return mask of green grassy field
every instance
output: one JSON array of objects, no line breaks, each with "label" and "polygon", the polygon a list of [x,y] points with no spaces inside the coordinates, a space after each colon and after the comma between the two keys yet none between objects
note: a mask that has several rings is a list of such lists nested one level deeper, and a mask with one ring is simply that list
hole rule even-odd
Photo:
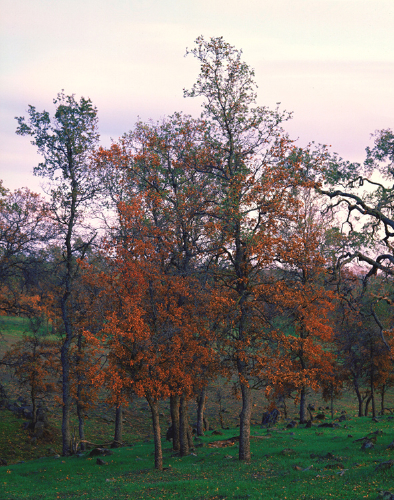
[{"label": "green grassy field", "polygon": [[[223,436],[212,436],[210,432],[200,440],[203,446],[195,448],[188,457],[180,458],[174,455],[168,443],[164,443],[164,472],[155,471],[153,467],[153,442],[138,443],[130,447],[114,450],[112,455],[103,458],[105,465],[98,465],[88,452],[82,457],[46,458],[0,468],[0,499],[5,500],[73,499],[78,498],[95,500],[108,499],[165,499],[169,498],[190,499],[254,499],[353,500],[367,498],[372,499],[379,498],[379,491],[394,490],[394,466],[390,468],[379,467],[380,463],[394,459],[394,451],[386,448],[394,439],[393,421],[385,417],[375,424],[369,418],[353,419],[345,422],[338,428],[299,428],[288,430],[281,424],[269,430],[253,427],[251,440],[253,456],[251,463],[240,463],[237,459],[237,445],[220,448],[214,446],[218,441],[234,436],[236,429],[224,431]],[[357,440],[376,430],[381,431],[373,450],[361,451],[362,442]]]}]

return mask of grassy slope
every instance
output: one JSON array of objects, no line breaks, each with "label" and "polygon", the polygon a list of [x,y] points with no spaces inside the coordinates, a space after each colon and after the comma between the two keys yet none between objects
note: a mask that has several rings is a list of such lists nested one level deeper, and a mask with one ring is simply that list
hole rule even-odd
[{"label": "grassy slope", "polygon": [[[387,445],[393,440],[392,421],[385,417],[376,424],[367,418],[351,420],[334,429],[301,428],[288,430],[282,425],[268,431],[255,427],[253,431],[252,443],[253,461],[249,464],[237,461],[237,445],[224,448],[209,447],[208,443],[233,436],[236,430],[225,431],[223,437],[208,435],[203,438],[205,446],[182,458],[173,455],[169,444],[164,444],[164,466],[168,469],[160,473],[153,469],[153,443],[139,443],[127,448],[115,450],[113,455],[104,458],[106,465],[102,466],[96,464],[96,458],[82,457],[48,458],[0,468],[0,498],[7,500],[71,499],[78,498],[95,500],[108,499],[146,499],[151,498],[210,499],[243,498],[323,500],[328,499],[354,500],[365,498],[375,499],[379,490],[388,490],[394,486],[394,467],[386,471],[375,471],[378,463],[394,458],[394,451],[387,450]],[[354,441],[377,429],[383,429],[383,435],[379,436],[374,449],[370,451],[361,451],[361,442]],[[323,458],[330,452],[335,458]],[[288,448],[291,452],[281,453]]]}]

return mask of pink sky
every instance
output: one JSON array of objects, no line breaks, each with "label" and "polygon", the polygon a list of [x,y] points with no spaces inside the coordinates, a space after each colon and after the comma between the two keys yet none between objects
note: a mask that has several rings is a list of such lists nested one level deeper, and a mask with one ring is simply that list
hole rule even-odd
[{"label": "pink sky", "polygon": [[183,57],[187,46],[191,47],[197,36],[223,36],[225,40],[244,51],[244,60],[255,69],[258,86],[258,104],[274,107],[280,101],[283,109],[294,112],[294,118],[287,128],[292,138],[299,137],[301,146],[312,140],[332,145],[333,150],[350,160],[362,161],[365,147],[370,143],[370,134],[375,130],[394,126],[394,100],[393,93],[394,71],[394,0],[247,0],[243,5],[237,0],[41,0],[0,0],[1,19],[0,84],[0,177],[9,189],[25,186],[38,191],[41,180],[31,174],[39,159],[28,138],[16,136],[14,116],[26,115],[27,104],[35,105],[38,110],[52,110],[52,100],[60,90],[91,98],[99,113],[99,126],[104,146],[131,129],[137,118],[156,120],[180,110],[196,115],[200,113],[199,102],[183,98],[183,88],[190,88],[200,71],[196,60]]}]

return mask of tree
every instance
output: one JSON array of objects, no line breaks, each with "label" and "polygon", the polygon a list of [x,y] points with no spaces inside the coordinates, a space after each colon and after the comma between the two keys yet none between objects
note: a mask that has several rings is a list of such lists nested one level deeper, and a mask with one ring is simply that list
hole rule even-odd
[{"label": "tree", "polygon": [[0,309],[3,313],[14,314],[23,312],[24,306],[21,297],[24,293],[25,286],[38,279],[38,268],[42,270],[44,261],[43,250],[44,244],[48,244],[54,238],[55,230],[49,216],[48,204],[38,195],[25,188],[9,192],[0,184]]},{"label": "tree", "polygon": [[30,394],[30,398],[32,406],[32,421],[31,425],[33,429],[37,421],[37,412],[38,402],[44,400],[49,394],[57,389],[55,380],[58,378],[59,370],[59,363],[58,354],[59,350],[58,342],[47,338],[42,332],[43,324],[45,320],[45,309],[40,302],[39,297],[30,297],[25,306],[29,308],[29,312],[25,312],[29,319],[29,331],[21,340],[12,345],[3,357],[1,363],[12,369],[21,386],[27,386]]},{"label": "tree", "polygon": [[[394,188],[392,183],[394,172],[394,136],[392,130],[388,129],[375,132],[375,144],[373,148],[366,147],[366,159],[363,165],[346,161],[334,155],[325,165],[325,176],[326,182],[324,188],[320,188],[320,192],[325,195],[331,200],[327,205],[327,211],[337,207],[344,209],[345,217],[343,224],[346,232],[358,238],[358,244],[343,252],[338,257],[339,266],[355,260],[367,266],[369,270],[364,279],[364,286],[366,286],[368,279],[379,271],[394,276],[394,259],[392,241],[394,234],[393,204],[394,196]],[[379,174],[378,180],[373,180],[372,173]]]},{"label": "tree", "polygon": [[35,167],[34,174],[49,179],[48,193],[50,197],[50,208],[52,216],[57,226],[58,236],[62,250],[63,268],[59,275],[60,295],[59,299],[64,329],[64,336],[61,350],[63,414],[62,425],[63,456],[70,454],[70,414],[71,406],[70,383],[70,353],[75,334],[73,323],[74,298],[73,293],[79,270],[76,257],[84,258],[87,250],[94,240],[96,232],[86,225],[86,215],[92,207],[92,200],[99,190],[94,171],[89,164],[91,154],[98,141],[97,122],[97,110],[89,99],[81,98],[79,102],[75,100],[74,95],[67,96],[62,91],[53,102],[57,108],[53,117],[46,111],[38,112],[34,106],[29,105],[27,122],[24,117],[16,118],[18,122],[17,134],[33,136],[32,144],[38,148],[38,152],[43,156],[44,162]]},{"label": "tree", "polygon": [[[261,107],[253,107],[256,96],[253,70],[241,60],[242,53],[220,38],[212,38],[208,41],[198,37],[195,48],[189,51],[200,63],[200,73],[192,89],[184,92],[185,96],[204,98],[202,117],[206,127],[204,138],[209,156],[197,166],[200,173],[211,180],[215,192],[205,210],[209,220],[205,233],[211,252],[210,270],[221,289],[220,305],[222,318],[223,344],[230,360],[234,360],[242,395],[242,410],[240,416],[239,460],[250,460],[250,424],[252,408],[251,388],[254,376],[268,367],[267,340],[269,336],[269,325],[264,316],[264,308],[276,286],[273,269],[277,260],[284,262],[288,259],[281,230],[292,218],[297,204],[294,187],[308,184],[301,170],[302,155],[296,155],[296,150],[280,125],[291,117],[288,113]],[[311,163],[320,159],[311,157]]]},{"label": "tree", "polygon": [[[333,330],[329,323],[329,314],[333,310],[335,297],[330,282],[332,275],[329,271],[329,263],[325,255],[325,232],[328,228],[327,221],[321,218],[315,193],[313,189],[299,189],[299,205],[294,207],[295,217],[283,230],[285,237],[284,244],[287,248],[286,256],[287,261],[279,263],[277,273],[282,283],[278,289],[281,296],[277,300],[277,315],[282,324],[276,323],[277,327],[275,334],[279,354],[273,364],[278,364],[277,374],[272,379],[273,385],[292,385],[299,395],[300,407],[300,422],[305,423],[307,419],[306,412],[306,395],[309,387],[316,391],[332,372],[333,355],[331,351],[333,336]],[[276,322],[275,316],[271,321]]]}]

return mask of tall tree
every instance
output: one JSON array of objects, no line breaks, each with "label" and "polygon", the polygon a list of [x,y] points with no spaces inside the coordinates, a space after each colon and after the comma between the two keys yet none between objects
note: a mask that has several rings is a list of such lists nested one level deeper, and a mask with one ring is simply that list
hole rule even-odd
[{"label": "tall tree", "polygon": [[206,236],[212,252],[211,269],[222,289],[223,341],[238,374],[242,397],[242,410],[240,414],[240,433],[239,460],[250,460],[250,425],[252,409],[252,397],[251,392],[253,377],[262,365],[262,360],[267,359],[266,342],[268,325],[264,316],[264,306],[274,287],[272,268],[278,259],[286,261],[286,250],[281,229],[293,216],[297,203],[293,187],[305,184],[300,167],[300,160],[294,153],[294,147],[280,125],[291,117],[288,113],[263,107],[254,107],[256,96],[253,70],[241,59],[242,53],[221,38],[212,38],[208,41],[199,36],[196,41],[196,47],[188,52],[198,59],[202,68],[196,82],[190,91],[185,91],[185,96],[204,98],[202,117],[206,128],[205,138],[211,156],[199,165],[199,171],[210,178],[217,195],[206,208],[210,222],[206,227]]},{"label": "tall tree", "polygon": [[53,102],[57,109],[53,117],[46,111],[40,112],[33,106],[29,105],[27,122],[24,117],[16,118],[18,122],[17,134],[33,136],[32,143],[45,160],[34,169],[34,174],[50,180],[47,193],[50,197],[50,208],[58,230],[58,236],[62,250],[63,268],[59,276],[59,282],[61,289],[59,300],[64,328],[64,337],[61,350],[63,414],[62,425],[63,456],[70,454],[70,416],[71,406],[70,383],[70,353],[75,334],[73,326],[73,312],[75,299],[73,292],[79,269],[76,259],[77,256],[83,259],[96,234],[86,223],[86,215],[99,188],[95,178],[95,172],[90,167],[90,156],[98,141],[97,122],[97,110],[89,99],[81,98],[78,102],[73,95],[68,96],[61,92]]}]

